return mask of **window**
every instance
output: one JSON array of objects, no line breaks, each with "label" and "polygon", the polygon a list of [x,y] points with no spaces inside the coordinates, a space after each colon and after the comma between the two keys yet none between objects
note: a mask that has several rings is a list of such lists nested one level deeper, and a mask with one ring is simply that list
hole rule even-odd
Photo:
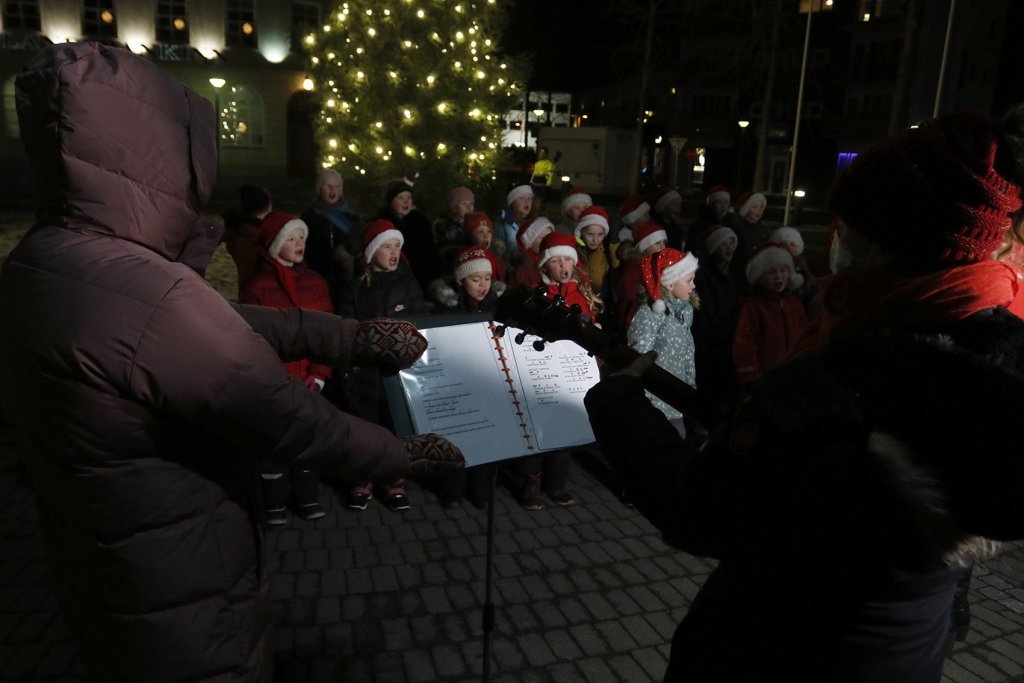
[{"label": "window", "polygon": [[185,9],[185,2],[181,1],[157,2],[156,33],[157,41],[161,43],[184,44],[189,43],[189,28],[187,16]]},{"label": "window", "polygon": [[33,31],[37,32],[41,30],[39,6],[38,0],[6,0],[3,4],[3,25],[5,31]]},{"label": "window", "polygon": [[18,138],[20,133],[16,106],[15,87],[15,76],[11,76],[3,85],[4,128],[6,137],[14,139]]},{"label": "window", "polygon": [[318,3],[306,1],[294,1],[292,5],[292,51],[297,52],[302,52],[305,36],[319,29],[320,25],[320,7]]},{"label": "window", "polygon": [[248,147],[263,146],[263,108],[261,99],[256,92],[244,86],[230,86],[217,94],[217,104],[219,111],[219,122],[220,142],[221,146]]},{"label": "window", "polygon": [[226,44],[231,47],[241,47],[254,48],[258,47],[256,28],[253,5],[253,0],[228,0],[227,5],[226,38]]},{"label": "window", "polygon": [[86,0],[83,4],[82,31],[83,36],[103,40],[115,40],[118,34],[116,16],[114,12],[113,0]]}]

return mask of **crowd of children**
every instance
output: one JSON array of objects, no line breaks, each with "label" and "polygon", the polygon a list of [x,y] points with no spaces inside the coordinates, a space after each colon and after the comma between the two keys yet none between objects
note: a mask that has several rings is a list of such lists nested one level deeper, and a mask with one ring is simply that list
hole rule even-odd
[{"label": "crowd of children", "polygon": [[[239,270],[240,301],[282,308],[292,306],[332,311],[361,321],[436,313],[492,313],[506,286],[544,287],[549,296],[560,296],[614,338],[640,351],[657,350],[659,365],[693,387],[724,415],[752,382],[784,358],[805,325],[815,282],[803,257],[803,238],[798,230],[786,226],[771,232],[761,221],[768,201],[760,193],[744,193],[734,205],[726,187],[712,186],[695,222],[684,225],[682,195],[674,188],[662,188],[648,200],[636,194],[627,197],[612,215],[583,190],[571,189],[560,202],[561,222],[557,225],[539,212],[530,183],[513,184],[494,218],[478,210],[472,189],[457,186],[448,194],[447,213],[432,222],[415,206],[415,174],[388,183],[381,209],[365,226],[345,201],[342,175],[330,168],[318,174],[314,203],[298,218],[273,211],[269,192],[249,185],[241,189],[242,210],[224,215],[229,228],[226,245]],[[303,361],[286,365],[314,391],[322,391],[342,409],[390,427],[379,370],[362,367],[332,378],[328,369]],[[566,507],[576,502],[567,485],[569,453],[560,451],[521,460],[515,473],[520,501],[527,510],[540,510],[546,500]],[[305,472],[279,472],[266,467],[263,476],[270,523],[287,523],[287,506],[307,520],[323,515],[315,479]],[[464,496],[482,507],[494,482],[494,466],[469,469],[440,483],[440,500],[446,508],[460,507]],[[368,482],[349,482],[348,507],[363,510],[376,494],[391,511],[410,507],[403,480],[376,489]],[[682,435],[687,433],[684,414],[652,396]]]}]

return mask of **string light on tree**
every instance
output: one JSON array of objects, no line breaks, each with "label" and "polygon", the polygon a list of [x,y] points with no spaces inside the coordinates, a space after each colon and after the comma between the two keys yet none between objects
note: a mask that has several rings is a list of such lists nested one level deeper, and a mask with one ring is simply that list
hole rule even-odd
[{"label": "string light on tree", "polygon": [[[444,198],[452,187],[491,178],[500,159],[501,115],[510,108],[521,67],[503,59],[496,49],[505,18],[503,9],[492,0],[425,3],[421,0],[346,0],[328,14],[322,30],[309,35],[303,42],[309,54],[309,76],[316,84],[331,84],[315,91],[321,104],[316,133],[321,146],[321,163],[325,168],[339,162],[333,151],[342,147],[348,149],[347,167],[358,171],[360,180],[365,180],[366,193],[376,196],[389,180],[417,170],[420,174],[417,189]],[[501,61],[501,71],[492,66]]]}]

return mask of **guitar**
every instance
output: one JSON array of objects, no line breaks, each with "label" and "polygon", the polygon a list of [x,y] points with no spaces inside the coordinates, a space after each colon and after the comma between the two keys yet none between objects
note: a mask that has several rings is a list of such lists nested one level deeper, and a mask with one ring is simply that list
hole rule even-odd
[{"label": "guitar", "polygon": [[[589,322],[578,305],[568,307],[560,296],[548,297],[544,286],[532,289],[523,285],[506,290],[497,300],[497,308],[494,318],[501,324],[496,332],[503,336],[508,326],[524,330],[515,336],[514,341],[518,344],[524,343],[527,333],[541,337],[532,343],[537,350],[543,350],[544,343],[568,339],[600,359],[609,370],[613,372],[628,366],[642,354],[623,344],[615,344],[608,334]],[[719,417],[717,410],[705,401],[698,398],[697,390],[657,365],[651,365],[641,377],[646,389],[684,414],[690,416],[706,427],[715,423]]]}]

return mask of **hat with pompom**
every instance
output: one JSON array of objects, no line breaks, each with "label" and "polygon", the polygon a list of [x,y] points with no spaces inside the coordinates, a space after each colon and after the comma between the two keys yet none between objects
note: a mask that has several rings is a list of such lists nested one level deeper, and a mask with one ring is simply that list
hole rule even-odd
[{"label": "hat with pompom", "polygon": [[494,229],[493,224],[490,218],[486,213],[480,212],[475,212],[466,215],[463,220],[464,231],[468,234],[475,232],[481,225],[486,226],[493,235]]},{"label": "hat with pompom", "polygon": [[511,206],[514,201],[520,197],[528,195],[533,198],[534,194],[532,186],[528,184],[518,183],[514,183],[510,188],[506,196],[506,206]]},{"label": "hat with pompom", "polygon": [[277,256],[283,244],[293,232],[300,231],[304,237],[308,235],[308,228],[305,222],[300,219],[282,212],[271,212],[262,220],[256,240],[258,244],[265,249],[272,256]]},{"label": "hat with pompom", "polygon": [[764,209],[767,205],[767,200],[764,194],[751,192],[748,191],[741,194],[737,201],[737,212],[739,216],[745,218],[747,212],[755,206],[759,205]]},{"label": "hat with pompom", "polygon": [[454,273],[455,280],[460,283],[467,277],[475,273],[493,273],[493,269],[491,260],[485,250],[479,247],[465,247],[458,253],[455,264]]},{"label": "hat with pompom", "polygon": [[415,171],[403,178],[393,180],[388,183],[385,194],[385,204],[389,205],[397,196],[403,192],[411,192],[415,183],[419,176],[419,173]]},{"label": "hat with pompom", "polygon": [[619,207],[619,214],[623,223],[630,227],[635,226],[638,222],[649,214],[651,207],[643,198],[638,195],[629,195]]},{"label": "hat with pompom", "polygon": [[361,242],[364,249],[364,256],[366,263],[371,263],[374,252],[386,241],[392,239],[398,239],[400,248],[404,243],[404,236],[390,221],[383,219],[378,219],[368,224],[363,232],[361,236]]},{"label": "hat with pompom", "polygon": [[610,228],[607,214],[603,208],[595,206],[590,206],[582,213],[578,222],[574,229],[574,233],[577,238],[580,237],[583,229],[590,226],[599,226],[603,231],[603,238],[608,236]]},{"label": "hat with pompom", "polygon": [[571,235],[564,234],[556,232],[552,232],[545,237],[541,242],[540,255],[537,265],[541,268],[550,259],[557,256],[565,256],[571,258],[576,265],[579,258],[576,246],[575,238]]},{"label": "hat with pompom", "polygon": [[530,251],[532,246],[541,236],[545,229],[554,230],[554,226],[550,220],[542,216],[535,216],[523,222],[517,233],[516,239],[522,252]]},{"label": "hat with pompom", "polygon": [[677,200],[681,202],[682,198],[681,194],[676,189],[669,187],[662,187],[654,194],[654,210],[662,213],[671,202]]},{"label": "hat with pompom", "polygon": [[698,267],[698,260],[692,253],[688,254],[672,248],[667,248],[655,254],[644,256],[641,260],[641,272],[645,289],[650,300],[653,311],[660,313],[666,311],[666,305],[661,296],[661,287],[669,287],[687,275],[696,271]]},{"label": "hat with pompom", "polygon": [[770,237],[770,241],[777,242],[786,245],[793,243],[797,248],[797,255],[802,254],[805,246],[803,238],[799,230],[793,227],[784,226],[774,230]]},{"label": "hat with pompom", "polygon": [[464,201],[474,203],[475,199],[473,192],[468,187],[455,187],[449,194],[448,199],[448,212],[454,214],[459,205]]},{"label": "hat with pompom", "polygon": [[727,226],[719,225],[713,225],[705,232],[704,249],[706,255],[712,255],[719,246],[731,237],[738,245],[738,238],[735,232]]},{"label": "hat with pompom", "polygon": [[633,232],[634,241],[638,250],[642,252],[659,241],[667,241],[667,235],[664,229],[660,226],[652,221],[647,219],[634,227]]},{"label": "hat with pompom", "polygon": [[756,284],[763,274],[778,267],[783,266],[789,270],[790,275],[787,287],[792,290],[799,288],[803,283],[803,277],[796,273],[794,259],[785,245],[778,242],[769,241],[763,243],[756,248],[751,259],[747,264],[746,275],[748,282],[752,285]]},{"label": "hat with pompom", "polygon": [[706,200],[707,205],[711,205],[714,201],[724,200],[727,202],[731,201],[731,194],[726,186],[722,185],[715,185],[710,188]]},{"label": "hat with pompom", "polygon": [[561,205],[561,211],[563,216],[567,216],[570,208],[577,204],[583,204],[585,208],[590,207],[594,204],[591,195],[579,188],[574,188],[567,193],[563,199]]}]

